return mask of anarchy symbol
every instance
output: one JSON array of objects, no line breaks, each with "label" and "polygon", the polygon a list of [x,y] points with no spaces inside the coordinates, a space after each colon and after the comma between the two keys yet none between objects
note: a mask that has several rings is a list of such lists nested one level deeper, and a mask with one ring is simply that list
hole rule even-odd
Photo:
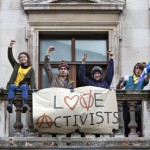
[{"label": "anarchy symbol", "polygon": [[52,124],[52,120],[51,117],[50,117],[44,113],[43,115],[38,118],[35,124],[40,128],[42,127],[43,128],[47,128],[47,127],[51,128]]},{"label": "anarchy symbol", "polygon": [[[92,90],[89,91],[91,92],[81,95],[80,99],[80,103],[83,108],[87,109],[87,111],[93,106],[94,102],[94,97],[92,95]],[[87,103],[84,97],[84,96],[89,98],[88,101]]]}]

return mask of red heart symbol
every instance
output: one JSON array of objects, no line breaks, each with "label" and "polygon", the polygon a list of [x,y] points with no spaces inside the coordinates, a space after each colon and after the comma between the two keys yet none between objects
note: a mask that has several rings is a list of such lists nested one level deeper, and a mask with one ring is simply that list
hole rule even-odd
[{"label": "red heart symbol", "polygon": [[79,96],[77,95],[72,96],[74,97],[70,97],[68,96],[64,97],[64,101],[66,104],[70,109],[71,110],[73,110],[76,106],[79,100]]}]

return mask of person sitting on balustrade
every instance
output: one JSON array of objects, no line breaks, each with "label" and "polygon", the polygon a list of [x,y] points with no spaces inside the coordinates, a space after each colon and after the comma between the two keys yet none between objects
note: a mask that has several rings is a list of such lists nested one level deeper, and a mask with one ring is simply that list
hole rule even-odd
[{"label": "person sitting on balustrade", "polygon": [[7,85],[7,89],[9,89],[8,94],[8,104],[7,109],[9,113],[11,113],[13,112],[12,107],[13,106],[14,94],[17,89],[21,89],[22,93],[22,101],[23,99],[22,106],[22,113],[25,113],[27,110],[27,104],[28,92],[29,86],[31,89],[35,89],[36,88],[35,79],[35,75],[34,70],[31,66],[31,63],[29,55],[27,52],[21,52],[18,57],[19,63],[16,61],[13,55],[12,51],[12,47],[15,42],[14,40],[11,40],[10,44],[8,48],[8,58],[13,68],[13,71],[9,81]]}]

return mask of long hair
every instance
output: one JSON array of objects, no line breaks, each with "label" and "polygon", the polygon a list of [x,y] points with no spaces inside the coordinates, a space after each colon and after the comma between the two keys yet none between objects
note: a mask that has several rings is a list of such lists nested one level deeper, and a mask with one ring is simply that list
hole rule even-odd
[{"label": "long hair", "polygon": [[23,54],[27,56],[27,64],[28,66],[32,66],[29,55],[27,52],[21,52],[18,56],[18,60],[20,60],[20,55]]},{"label": "long hair", "polygon": [[144,66],[143,63],[138,63],[134,66],[133,73],[134,74],[135,74],[135,70],[137,67],[141,70],[143,71],[144,70]]}]

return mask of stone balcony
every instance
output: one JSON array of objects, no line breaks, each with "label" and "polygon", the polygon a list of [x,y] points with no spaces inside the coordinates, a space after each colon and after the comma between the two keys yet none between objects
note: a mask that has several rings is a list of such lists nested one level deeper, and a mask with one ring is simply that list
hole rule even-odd
[{"label": "stone balcony", "polygon": [[[14,104],[16,111],[12,114],[15,116],[14,131],[13,138],[8,135],[4,136],[0,136],[0,149],[104,149],[115,149],[113,150],[120,149],[150,149],[150,139],[149,137],[150,133],[150,129],[149,125],[150,125],[149,113],[150,90],[133,91],[129,90],[116,90],[117,97],[119,117],[119,130],[115,133],[110,135],[106,134],[101,135],[87,134],[82,134],[77,132],[72,134],[68,137],[68,135],[58,134],[41,133],[37,133],[34,129],[33,125],[32,108],[32,92],[34,91],[29,91],[28,106],[28,111],[27,113],[29,117],[26,121],[28,125],[28,134],[23,134],[22,130],[24,125],[21,120],[23,120],[21,110],[22,103],[21,96],[21,91],[18,90],[15,97]],[[130,108],[130,120],[129,127],[131,131],[128,138],[124,136],[124,127],[122,106],[124,101],[127,101],[128,105]],[[136,132],[136,127],[137,125],[135,119],[135,107],[137,102],[142,102],[142,137],[138,137],[138,135]],[[0,105],[7,104],[7,100],[8,90],[0,89]],[[4,122],[0,122],[1,125]],[[0,110],[2,115],[3,112]]]}]

